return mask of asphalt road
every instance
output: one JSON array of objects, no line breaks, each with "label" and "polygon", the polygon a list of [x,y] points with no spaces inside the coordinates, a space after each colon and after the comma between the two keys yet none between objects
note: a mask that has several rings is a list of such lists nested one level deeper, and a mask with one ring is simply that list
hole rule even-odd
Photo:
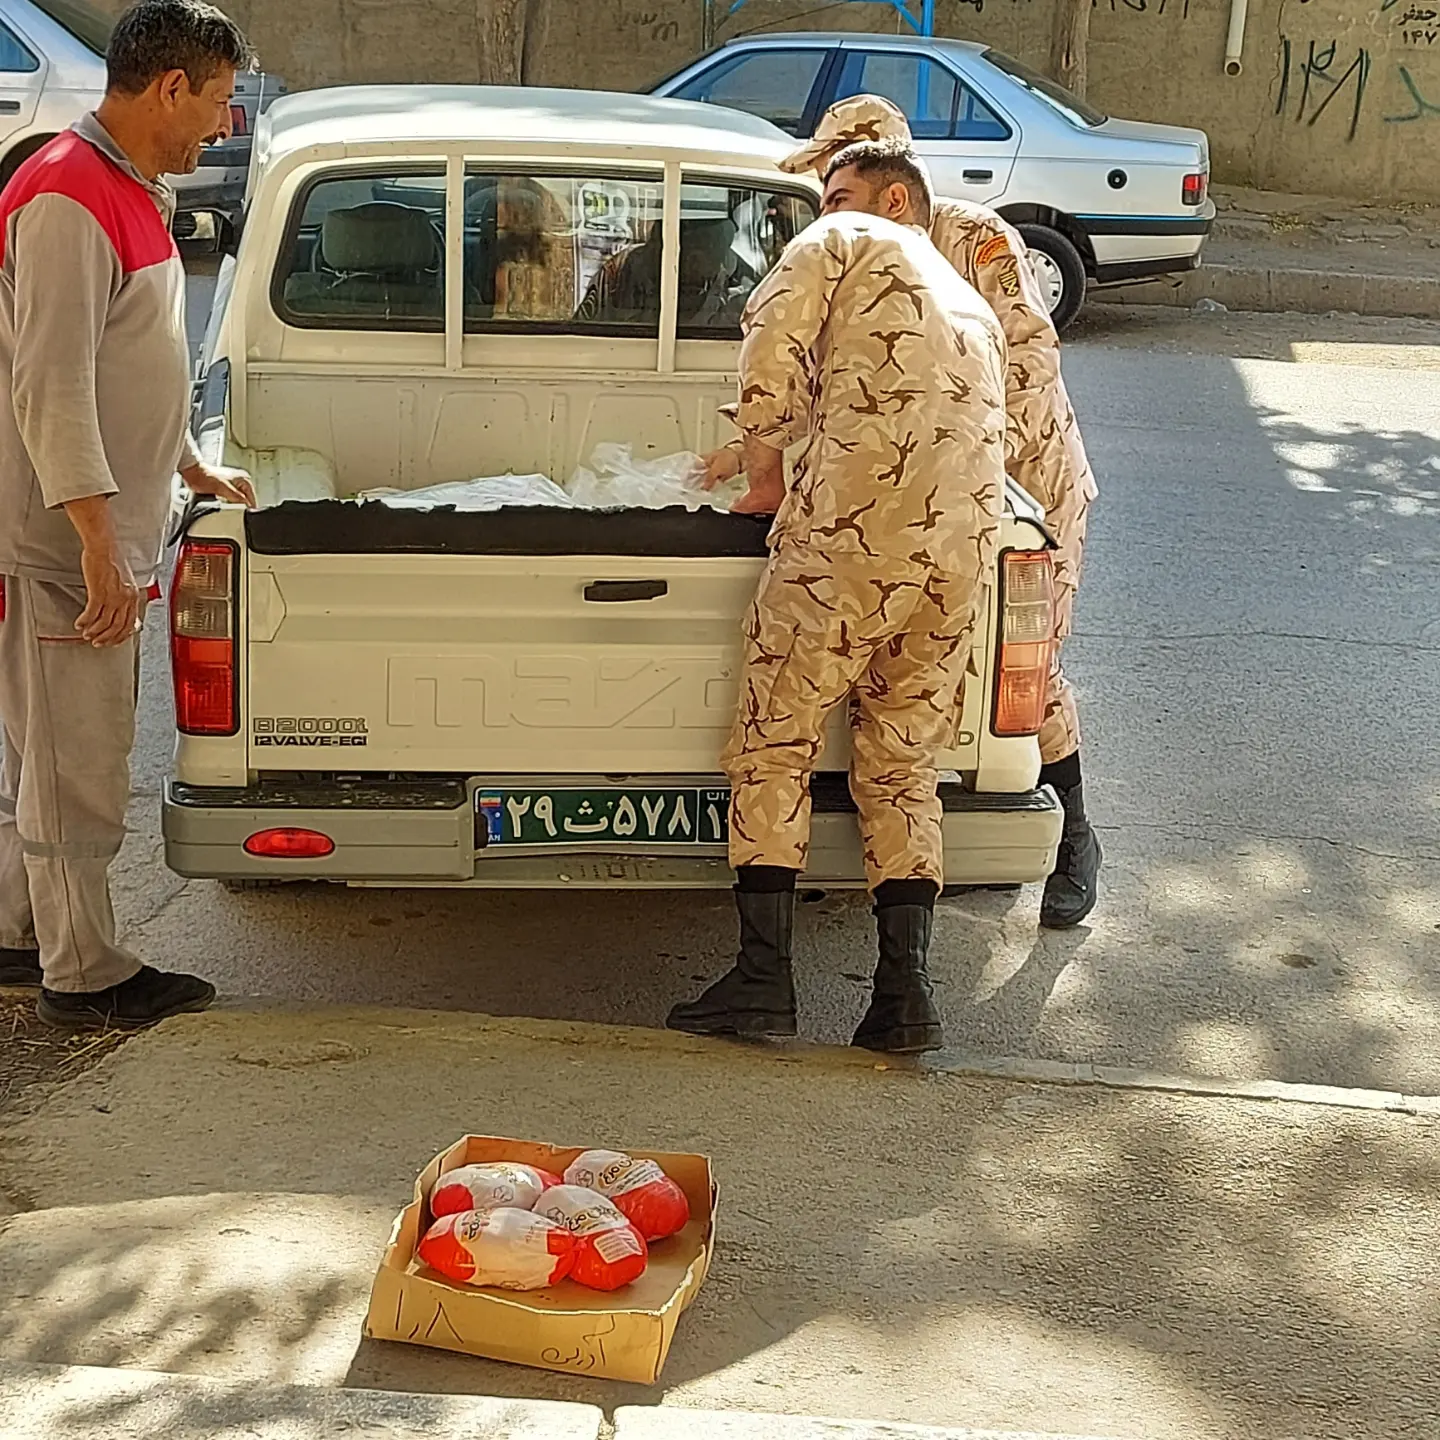
[{"label": "asphalt road", "polygon": [[[1082,696],[1088,795],[1106,847],[1105,896],[1089,927],[1059,936],[1035,928],[1038,893],[971,895],[943,903],[933,965],[955,1049],[1440,1093],[1440,457],[1440,389],[1435,330],[1278,319],[1167,321],[1147,318],[1083,325],[1065,367],[1102,486],[1069,664]],[[200,968],[230,994],[429,1007],[657,1026],[671,1001],[726,965],[733,938],[729,897],[634,893],[549,895],[299,889],[237,896],[168,874],[159,857],[156,796],[169,753],[164,655],[152,634],[135,777],[134,831],[117,869],[117,910],[131,944],[157,964]],[[804,1034],[843,1042],[863,1009],[872,942],[869,916],[856,898],[832,897],[804,906],[797,929]]]}]

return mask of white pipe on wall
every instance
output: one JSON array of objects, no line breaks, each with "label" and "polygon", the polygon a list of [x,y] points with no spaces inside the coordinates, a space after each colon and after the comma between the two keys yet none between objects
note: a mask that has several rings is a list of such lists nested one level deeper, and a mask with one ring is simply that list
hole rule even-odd
[{"label": "white pipe on wall", "polygon": [[1227,76],[1239,76],[1242,71],[1242,55],[1248,0],[1231,0],[1229,21],[1224,64],[1224,71]]}]

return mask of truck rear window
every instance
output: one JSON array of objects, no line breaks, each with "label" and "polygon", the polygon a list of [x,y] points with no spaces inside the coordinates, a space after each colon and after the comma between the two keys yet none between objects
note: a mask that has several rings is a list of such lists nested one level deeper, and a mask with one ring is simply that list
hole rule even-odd
[{"label": "truck rear window", "polygon": [[[487,172],[465,177],[463,307],[467,332],[594,334],[655,338],[659,330],[663,268],[663,185],[660,176]],[[299,201],[271,288],[280,318],[297,327],[436,332],[444,327],[446,228],[444,175],[436,172],[383,175],[372,171],[327,175],[312,183]],[[697,176],[684,182],[681,193],[678,333],[685,338],[737,338],[741,313],[751,291],[792,237],[816,218],[815,200],[806,192],[760,189]]]},{"label": "truck rear window", "polygon": [[399,175],[355,174],[313,182],[302,197],[272,286],[272,298],[282,319],[303,328],[440,330],[444,322],[445,184],[443,172]]}]

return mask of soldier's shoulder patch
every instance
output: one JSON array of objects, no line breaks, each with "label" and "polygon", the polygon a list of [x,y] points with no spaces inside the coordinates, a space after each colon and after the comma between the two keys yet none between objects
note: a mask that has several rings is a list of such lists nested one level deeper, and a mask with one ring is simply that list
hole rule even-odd
[{"label": "soldier's shoulder patch", "polygon": [[1008,237],[1002,233],[994,236],[983,244],[976,254],[975,261],[976,267],[982,267],[998,259],[1012,254]]},{"label": "soldier's shoulder patch", "polygon": [[1012,258],[999,272],[998,279],[1001,290],[1007,297],[1014,298],[1020,294],[1021,284],[1017,262]]}]

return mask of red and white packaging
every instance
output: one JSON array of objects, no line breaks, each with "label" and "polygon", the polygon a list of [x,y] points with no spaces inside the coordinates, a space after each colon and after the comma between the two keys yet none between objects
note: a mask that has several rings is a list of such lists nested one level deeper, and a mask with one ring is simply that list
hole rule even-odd
[{"label": "red and white packaging", "polygon": [[690,1207],[685,1193],[655,1161],[634,1158],[622,1152],[594,1148],[581,1154],[564,1172],[564,1184],[586,1187],[608,1198],[649,1243],[665,1239],[679,1232],[690,1220]]},{"label": "red and white packaging", "polygon": [[610,1201],[596,1191],[582,1187],[563,1184],[546,1192],[539,1204],[539,1213],[563,1226],[576,1238],[576,1250],[570,1277],[578,1283],[602,1291],[614,1291],[642,1276],[648,1263],[648,1248],[642,1235]]},{"label": "red and white packaging", "polygon": [[431,1215],[437,1218],[452,1214],[503,1207],[531,1210],[546,1190],[561,1184],[559,1176],[530,1165],[506,1162],[493,1162],[459,1167],[442,1175],[436,1184],[430,1198]]},{"label": "red and white packaging", "polygon": [[509,1207],[447,1215],[435,1221],[416,1248],[419,1259],[449,1279],[466,1284],[517,1290],[539,1289],[556,1284],[571,1273],[578,1251],[578,1242],[565,1226],[530,1211]]}]

